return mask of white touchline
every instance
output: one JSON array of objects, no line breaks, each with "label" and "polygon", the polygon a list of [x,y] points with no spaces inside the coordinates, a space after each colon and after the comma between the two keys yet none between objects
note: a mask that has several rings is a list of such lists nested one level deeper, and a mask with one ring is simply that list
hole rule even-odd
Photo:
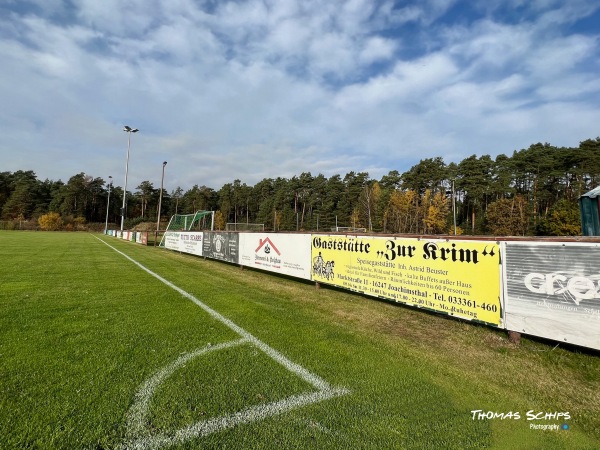
[{"label": "white touchline", "polygon": [[[158,448],[179,443],[192,438],[203,436],[243,423],[253,422],[313,403],[348,394],[350,390],[340,387],[331,387],[326,381],[289,359],[193,296],[106,242],[95,236],[100,241],[148,273],[193,302],[213,317],[241,336],[239,340],[208,346],[186,354],[162,369],[145,382],[135,395],[134,403],[127,414],[127,436],[129,440],[123,448]],[[169,434],[144,435],[144,424],[150,400],[157,386],[183,364],[192,359],[210,352],[242,344],[249,343],[257,347],[275,361],[316,388],[317,392],[295,395],[282,400],[245,409],[241,411],[202,421]]]}]

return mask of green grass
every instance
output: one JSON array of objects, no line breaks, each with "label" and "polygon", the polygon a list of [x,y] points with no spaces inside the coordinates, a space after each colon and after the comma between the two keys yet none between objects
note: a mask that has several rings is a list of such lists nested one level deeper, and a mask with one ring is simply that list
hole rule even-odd
[{"label": "green grass", "polygon": [[[262,420],[187,441],[173,448],[454,448],[569,449],[600,448],[600,358],[597,352],[568,349],[523,338],[520,347],[509,343],[504,332],[381,302],[333,289],[316,289],[312,284],[101,236],[99,237],[194,296],[275,349],[333,385],[349,388],[350,394],[306,406]],[[0,232],[0,448],[117,448],[126,440],[126,416],[142,383],[183,354],[213,344],[236,340],[238,335],[194,304],[99,241],[95,235],[79,233]],[[197,422],[313,390],[310,386],[249,343],[195,358],[168,377],[152,397],[146,425],[150,433],[168,432]],[[570,411],[569,431],[530,430],[526,411]],[[472,409],[500,412],[519,411],[522,420],[472,420]]]}]

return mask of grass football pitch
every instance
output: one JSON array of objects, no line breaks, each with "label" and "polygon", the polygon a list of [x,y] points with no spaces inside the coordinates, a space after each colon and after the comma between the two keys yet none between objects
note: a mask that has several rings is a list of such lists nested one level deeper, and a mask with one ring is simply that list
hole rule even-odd
[{"label": "grass football pitch", "polygon": [[326,449],[468,449],[569,449],[600,448],[600,353],[526,338],[517,346],[508,342],[504,332],[330,288],[315,289],[314,284],[93,234],[0,231],[0,448],[81,449],[171,448]]}]

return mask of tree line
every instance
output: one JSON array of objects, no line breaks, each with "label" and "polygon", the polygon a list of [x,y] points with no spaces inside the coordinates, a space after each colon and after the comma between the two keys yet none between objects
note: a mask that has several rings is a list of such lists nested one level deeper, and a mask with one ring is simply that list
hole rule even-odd
[{"label": "tree line", "polygon": [[[471,155],[458,163],[446,164],[441,157],[423,159],[404,173],[392,170],[378,180],[370,178],[368,172],[354,172],[328,177],[308,172],[288,178],[265,178],[251,187],[238,179],[224,185],[218,190],[202,185],[195,185],[186,191],[179,186],[170,193],[163,189],[161,211],[164,220],[177,213],[186,214],[201,210],[215,210],[217,228],[223,228],[226,222],[265,224],[265,230],[290,231],[329,231],[336,227],[364,228],[370,232],[428,234],[553,235],[578,235],[581,231],[578,203],[579,197],[600,183],[600,138],[584,140],[577,147],[560,147],[538,143],[507,156],[503,153],[496,157]],[[117,186],[109,185],[105,179],[82,173],[72,176],[67,182],[38,179],[34,171],[0,172],[0,212],[5,228],[35,222],[43,215],[51,212],[59,215],[66,226],[87,223],[104,223],[108,212],[109,228],[120,224],[123,189]],[[143,181],[134,192],[127,192],[127,228],[146,221],[156,223],[160,191],[149,181]]]}]

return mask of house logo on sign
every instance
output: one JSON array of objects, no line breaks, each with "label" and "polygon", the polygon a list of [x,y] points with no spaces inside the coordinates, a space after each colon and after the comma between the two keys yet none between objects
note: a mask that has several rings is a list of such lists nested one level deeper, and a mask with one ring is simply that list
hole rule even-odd
[{"label": "house logo on sign", "polygon": [[[280,260],[281,253],[268,237],[264,239],[259,239],[259,244],[255,251],[255,264],[273,268],[277,269],[281,268],[281,258]],[[265,256],[259,255],[260,250]],[[277,255],[271,255],[272,250]]]},{"label": "house logo on sign", "polygon": [[281,253],[268,237],[265,239],[259,239],[259,246],[256,248],[255,253],[257,253],[264,247],[263,252],[266,254],[270,254],[272,249],[276,252],[278,256],[281,256]]}]

